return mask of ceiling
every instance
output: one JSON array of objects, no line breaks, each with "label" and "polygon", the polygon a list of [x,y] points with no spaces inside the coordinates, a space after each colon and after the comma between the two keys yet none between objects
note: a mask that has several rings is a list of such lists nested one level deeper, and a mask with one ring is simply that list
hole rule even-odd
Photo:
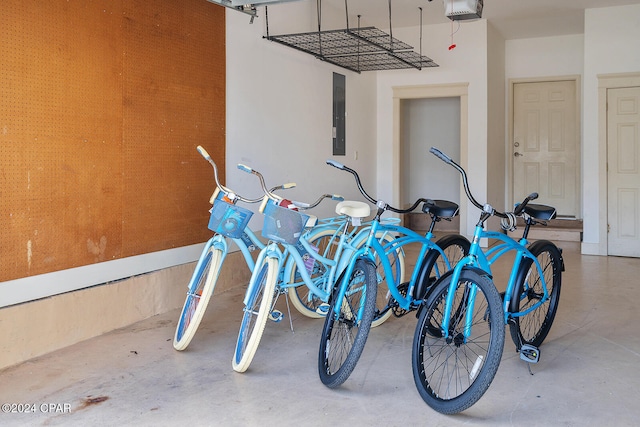
[{"label": "ceiling", "polygon": [[[506,39],[528,38],[574,34],[582,34],[584,30],[584,9],[639,4],[640,0],[484,0],[483,18],[488,20],[502,35]],[[423,25],[451,22],[445,16],[443,0],[391,0],[391,22],[393,28],[419,25],[420,21],[419,7],[423,7]],[[360,14],[362,26],[374,26],[384,30],[389,29],[389,0],[347,0],[350,21],[349,26],[355,26],[357,21],[354,17]],[[321,0],[323,12],[328,9],[334,12],[344,14],[346,0]],[[316,4],[318,0],[303,0]]]}]

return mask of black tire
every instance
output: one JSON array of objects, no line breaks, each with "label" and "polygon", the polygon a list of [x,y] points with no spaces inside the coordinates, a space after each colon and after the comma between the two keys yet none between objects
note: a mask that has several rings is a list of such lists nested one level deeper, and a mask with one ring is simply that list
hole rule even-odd
[{"label": "black tire", "polygon": [[[526,315],[514,317],[509,321],[511,335],[518,351],[523,343],[539,347],[547,336],[550,330],[556,314],[560,296],[562,272],[565,268],[560,250],[552,242],[540,240],[530,245],[529,250],[537,259],[541,266],[549,297],[546,302],[536,309]],[[515,313],[525,311],[541,300],[544,293],[541,280],[540,273],[532,259],[525,257],[519,268],[515,284],[515,291],[510,302],[510,312]]]},{"label": "black tire", "polygon": [[[418,391],[423,400],[433,409],[444,414],[455,414],[469,408],[483,396],[494,378],[500,363],[504,345],[504,315],[499,294],[491,280],[471,269],[464,269],[457,284],[450,321],[448,338],[444,338],[442,325],[446,298],[449,292],[452,275],[448,274],[437,282],[421,312],[414,336],[412,359],[413,376]],[[477,289],[473,309],[471,335],[464,340],[463,335],[468,308],[469,292],[473,288]],[[438,329],[434,329],[434,325],[438,325]]]},{"label": "black tire", "polygon": [[428,251],[421,265],[420,273],[414,293],[415,300],[426,300],[433,285],[442,275],[452,268],[463,258],[468,255],[470,247],[470,242],[464,237],[460,235],[448,235],[438,240],[436,243],[444,253],[447,259],[445,260],[440,252],[434,249]]},{"label": "black tire", "polygon": [[[325,320],[320,342],[318,362],[319,375],[323,384],[330,388],[335,388],[345,382],[354,369],[365,345],[374,315],[377,289],[376,268],[373,263],[363,259],[357,259],[352,275],[347,278],[347,287],[344,298],[340,299],[337,296],[337,287],[331,299],[330,308]],[[338,315],[333,311],[338,304],[340,308]],[[361,315],[360,321],[356,318]]]}]

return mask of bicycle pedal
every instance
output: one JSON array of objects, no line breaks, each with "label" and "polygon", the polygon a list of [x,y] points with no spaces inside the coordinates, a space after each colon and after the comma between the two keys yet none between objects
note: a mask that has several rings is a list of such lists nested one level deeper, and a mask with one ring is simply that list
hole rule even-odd
[{"label": "bicycle pedal", "polygon": [[320,315],[325,316],[326,316],[330,308],[330,305],[327,303],[322,303],[316,308],[315,312]]},{"label": "bicycle pedal", "polygon": [[272,310],[269,315],[269,319],[277,323],[281,321],[284,317],[284,314],[278,310]]},{"label": "bicycle pedal", "polygon": [[520,358],[526,362],[531,363],[538,363],[540,355],[540,351],[537,347],[527,344],[523,344],[520,350]]}]

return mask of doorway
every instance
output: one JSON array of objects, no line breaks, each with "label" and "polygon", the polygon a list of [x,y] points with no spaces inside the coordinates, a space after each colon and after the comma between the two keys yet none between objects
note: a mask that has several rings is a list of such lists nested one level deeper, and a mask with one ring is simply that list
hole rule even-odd
[{"label": "doorway", "polygon": [[[468,165],[468,84],[457,84],[393,87],[393,156],[396,160],[393,164],[393,179],[392,186],[394,197],[394,202],[399,206],[403,206],[409,202],[406,198],[407,190],[404,183],[405,168],[410,166],[404,164],[403,136],[403,104],[405,100],[455,98],[459,104],[459,164],[466,169]],[[466,201],[466,196],[463,195],[461,187],[458,185],[457,200],[451,195],[441,197],[458,202],[460,206],[460,219],[459,232],[470,229],[467,223],[467,216],[468,208],[467,203],[460,203],[461,199]],[[429,160],[428,148],[423,158],[426,166],[436,158]],[[434,146],[440,145],[434,142]],[[433,198],[437,197],[427,196]]]}]

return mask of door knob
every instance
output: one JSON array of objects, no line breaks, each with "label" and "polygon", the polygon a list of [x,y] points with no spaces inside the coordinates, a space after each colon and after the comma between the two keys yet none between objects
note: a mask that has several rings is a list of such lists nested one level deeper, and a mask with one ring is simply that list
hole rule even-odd
[{"label": "door knob", "polygon": [[517,157],[523,156],[524,155],[518,152],[514,152],[514,156]]}]

